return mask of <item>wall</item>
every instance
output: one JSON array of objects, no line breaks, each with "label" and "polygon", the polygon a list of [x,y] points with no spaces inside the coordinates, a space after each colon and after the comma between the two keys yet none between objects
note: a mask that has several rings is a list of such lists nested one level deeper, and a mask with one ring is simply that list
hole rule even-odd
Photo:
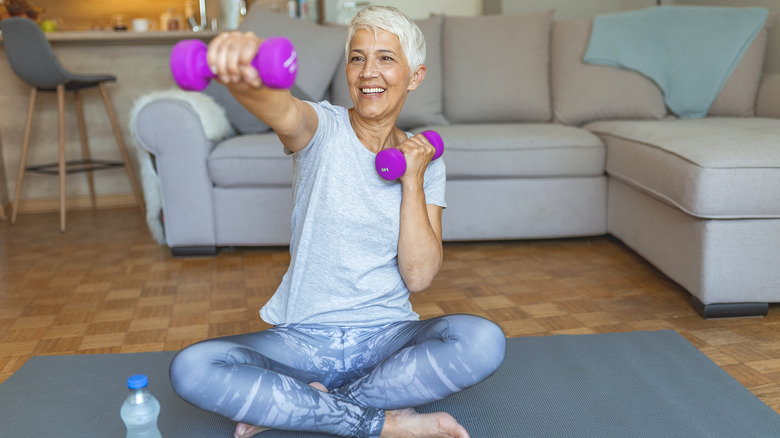
[{"label": "wall", "polygon": [[597,14],[650,7],[656,5],[656,0],[590,0],[586,1],[580,0],[525,0],[521,1],[513,0],[484,0],[485,14],[519,14],[555,8],[555,19],[560,20],[590,18]]},{"label": "wall", "polygon": [[[431,13],[463,16],[468,16],[481,15],[483,11],[483,0],[427,0],[423,1],[417,0],[384,0],[369,2],[375,4],[381,4],[396,7],[402,11],[413,19],[418,19],[427,18]],[[337,0],[326,0],[326,21],[331,22],[340,22],[339,18],[347,15],[342,13],[343,9],[343,1]]]},{"label": "wall", "polygon": [[413,19],[428,17],[432,13],[464,16],[481,15],[483,8],[483,0],[427,0],[423,1],[417,0],[385,0],[384,4],[394,6],[402,10]]}]

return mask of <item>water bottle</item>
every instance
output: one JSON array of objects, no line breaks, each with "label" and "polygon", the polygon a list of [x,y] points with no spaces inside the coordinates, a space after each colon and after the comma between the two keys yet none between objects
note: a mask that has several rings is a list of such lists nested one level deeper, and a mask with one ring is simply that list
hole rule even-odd
[{"label": "water bottle", "polygon": [[147,389],[148,379],[146,375],[139,374],[132,376],[127,379],[127,385],[130,393],[122,406],[120,411],[121,417],[127,428],[127,433],[126,438],[162,438],[157,425],[157,418],[160,411],[160,405],[158,401]]}]

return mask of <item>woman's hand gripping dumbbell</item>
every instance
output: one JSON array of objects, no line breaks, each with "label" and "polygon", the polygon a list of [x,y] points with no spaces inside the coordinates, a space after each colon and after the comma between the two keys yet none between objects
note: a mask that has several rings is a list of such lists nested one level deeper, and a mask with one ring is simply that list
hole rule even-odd
[{"label": "woman's hand gripping dumbbell", "polygon": [[[382,150],[378,153],[375,159],[375,166],[378,173],[381,177],[387,180],[395,180],[403,176],[407,168],[406,160],[403,154],[399,149],[392,148]],[[437,132],[430,130],[421,133],[434,147],[436,151],[431,161],[435,160],[443,154],[444,147],[442,138]]]},{"label": "woman's hand gripping dumbbell", "polygon": [[[251,64],[257,71],[263,85],[270,88],[281,89],[287,89],[291,87],[295,80],[297,72],[297,55],[291,42],[283,37],[273,37],[265,39],[260,45],[257,54],[253,59]],[[200,40],[182,40],[174,46],[170,59],[170,68],[175,81],[182,89],[190,91],[200,91],[206,88],[211,80],[217,76],[210,68],[207,58],[208,46]]]}]

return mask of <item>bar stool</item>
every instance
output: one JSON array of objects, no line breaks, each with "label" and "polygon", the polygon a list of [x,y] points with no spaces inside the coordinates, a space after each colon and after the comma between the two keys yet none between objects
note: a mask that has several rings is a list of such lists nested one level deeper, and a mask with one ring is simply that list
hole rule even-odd
[{"label": "bar stool", "polygon": [[6,220],[8,217],[7,211],[7,207],[10,202],[8,196],[7,188],[6,184],[5,169],[2,151],[2,135],[0,135],[0,220]]},{"label": "bar stool", "polygon": [[[35,22],[26,18],[15,17],[2,20],[2,36],[10,66],[16,75],[23,81],[31,86],[30,96],[14,199],[12,205],[11,224],[15,223],[19,204],[24,173],[26,171],[59,176],[60,202],[60,229],[64,233],[66,220],[65,205],[65,178],[68,173],[86,172],[92,205],[95,209],[96,203],[92,171],[101,170],[124,166],[142,214],[145,214],[142,193],[133,173],[130,159],[105,83],[115,81],[116,77],[108,74],[92,75],[76,74],[63,69],[44,34]],[[56,92],[58,101],[59,162],[55,163],[29,166],[26,164],[36,98],[38,92]],[[98,87],[99,88],[123,162],[91,159],[90,155],[80,90]],[[65,150],[64,103],[66,90],[73,93],[84,159],[65,161]]]}]

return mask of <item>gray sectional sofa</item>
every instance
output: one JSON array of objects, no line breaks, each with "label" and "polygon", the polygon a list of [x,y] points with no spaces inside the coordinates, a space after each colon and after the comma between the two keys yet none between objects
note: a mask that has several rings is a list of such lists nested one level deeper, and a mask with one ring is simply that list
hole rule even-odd
[{"label": "gray sectional sofa", "polygon": [[[410,94],[398,124],[409,130],[435,129],[443,136],[448,177],[446,210],[443,217],[444,241],[531,239],[612,234],[689,291],[695,307],[706,317],[766,314],[769,304],[780,300],[780,75],[761,75],[767,27],[759,33],[703,119],[678,119],[668,112],[661,89],[639,73],[582,62],[593,20],[553,21],[553,10],[529,15],[469,17],[434,16],[418,22],[428,41],[427,77],[420,88]],[[214,85],[196,98],[182,92],[160,92],[138,103],[130,126],[139,145],[152,154],[159,186],[165,240],[175,255],[213,253],[221,246],[287,245],[290,235],[291,163],[274,134],[235,103],[222,87]],[[262,35],[287,35],[298,48],[301,72],[292,93],[301,98],[351,106],[344,77],[344,28],[299,22],[254,8],[241,26]]]}]

